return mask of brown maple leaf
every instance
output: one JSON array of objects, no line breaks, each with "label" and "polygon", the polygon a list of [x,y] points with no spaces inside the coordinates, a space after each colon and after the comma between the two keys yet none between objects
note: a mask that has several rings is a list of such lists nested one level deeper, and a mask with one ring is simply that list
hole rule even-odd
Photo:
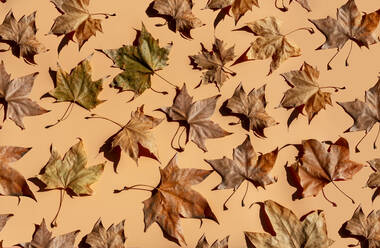
[{"label": "brown maple leaf", "polygon": [[161,17],[166,20],[166,24],[159,24],[156,26],[161,26],[167,24],[170,30],[174,32],[179,32],[182,37],[191,39],[192,38],[190,33],[192,29],[204,26],[200,19],[195,16],[192,12],[193,4],[192,0],[154,0],[148,8],[146,12],[151,17]]},{"label": "brown maple leaf", "polygon": [[[161,108],[160,110],[166,114],[169,121],[178,121],[181,126],[185,126],[187,136],[186,139],[186,143],[190,140],[194,142],[197,146],[205,152],[207,151],[205,144],[205,140],[211,138],[220,138],[231,134],[220,127],[220,126],[209,119],[215,110],[216,102],[220,95],[193,102],[193,97],[190,96],[187,91],[186,84],[184,84],[181,90],[177,92],[177,94],[171,107]],[[181,136],[180,134],[178,141],[179,150],[183,150],[179,143]],[[175,135],[172,141],[173,142]],[[173,143],[172,146],[174,148]]]},{"label": "brown maple leaf", "polygon": [[337,20],[329,16],[327,18],[312,20],[308,20],[311,22],[323,33],[327,40],[319,47],[316,49],[325,49],[336,48],[337,52],[336,53],[327,64],[327,68],[331,70],[330,63],[335,57],[348,40],[351,40],[350,51],[346,59],[346,66],[348,66],[348,59],[350,55],[352,47],[352,43],[355,42],[360,47],[365,46],[369,49],[369,45],[376,43],[376,37],[374,37],[372,33],[376,30],[380,20],[380,9],[374,12],[367,14],[366,13],[362,14],[358,9],[354,0],[348,0],[347,3],[340,7],[337,11]]},{"label": "brown maple leaf", "polygon": [[[348,232],[347,234],[345,233],[341,234],[342,237],[348,237],[357,239],[359,242],[362,248],[376,248],[380,247],[380,210],[375,211],[371,211],[369,215],[366,217],[363,212],[362,207],[359,205],[355,211],[351,219],[346,222],[342,227],[343,230]],[[351,247],[357,246],[358,244],[354,245],[348,245]]]},{"label": "brown maple leaf", "polygon": [[79,49],[87,42],[87,40],[93,36],[95,36],[97,31],[102,32],[101,19],[92,18],[97,15],[104,15],[106,19],[110,16],[115,16],[115,14],[95,13],[90,13],[88,9],[89,4],[91,0],[51,0],[51,1],[62,15],[56,18],[52,27],[49,33],[53,34],[58,36],[65,35],[60,44],[58,48],[58,54],[62,48],[75,36],[78,43]]},{"label": "brown maple leaf", "polygon": [[229,110],[226,114],[230,114],[235,115],[239,118],[242,125],[247,131],[252,130],[254,134],[260,137],[265,137],[264,132],[265,128],[279,124],[270,116],[268,114],[265,110],[267,104],[265,96],[265,92],[266,84],[257,89],[252,89],[247,95],[244,90],[242,84],[240,83],[235,90],[233,96],[227,100],[226,108]]},{"label": "brown maple leaf", "polygon": [[211,51],[207,50],[201,42],[202,51],[197,55],[189,56],[190,59],[194,69],[207,70],[203,74],[200,84],[205,84],[214,83],[217,87],[219,91],[223,84],[229,77],[229,75],[235,76],[237,74],[226,67],[225,68],[225,64],[233,60],[235,56],[234,51],[234,46],[227,49],[225,43],[221,40],[216,37]]},{"label": "brown maple leaf", "polygon": [[235,61],[233,65],[243,62],[253,60],[262,60],[272,58],[268,75],[272,73],[274,70],[278,69],[281,63],[291,57],[296,57],[301,55],[301,49],[292,41],[287,38],[288,35],[298,30],[306,30],[313,34],[315,30],[308,28],[300,28],[285,34],[280,33],[279,27],[281,23],[276,17],[270,16],[272,17],[267,17],[248,23],[243,27],[236,30],[240,30],[252,33],[257,37],[251,44],[249,48]]},{"label": "brown maple leaf", "polygon": [[36,35],[37,30],[35,22],[36,11],[28,16],[24,16],[17,21],[14,16],[12,11],[9,11],[6,16],[3,22],[0,26],[0,42],[6,43],[11,47],[13,55],[19,57],[23,57],[26,62],[30,63],[35,64],[34,57],[37,54],[49,51],[37,40]]},{"label": "brown maple leaf", "polygon": [[261,207],[260,215],[264,229],[268,233],[245,232],[245,237],[248,248],[272,248],[276,247],[287,248],[326,248],[331,246],[335,242],[328,237],[326,221],[324,213],[321,210],[313,211],[304,216],[299,219],[297,217],[291,210],[271,200],[268,200],[262,203],[259,203]]},{"label": "brown maple leaf", "polygon": [[37,248],[35,247],[42,248],[74,248],[74,244],[76,236],[79,232],[79,230],[75,231],[62,235],[56,237],[52,237],[52,233],[48,230],[44,219],[43,219],[40,225],[35,225],[35,231],[32,238],[32,241],[27,243],[18,244],[17,246],[19,246],[25,248]]},{"label": "brown maple leaf", "polygon": [[34,116],[43,114],[49,112],[27,97],[32,89],[34,82],[35,78],[38,74],[38,72],[30,74],[26,76],[11,80],[10,78],[10,74],[7,73],[5,68],[3,60],[0,65],[0,102],[4,107],[5,111],[4,120],[9,118],[15,122],[21,129],[24,129],[25,127],[22,120],[24,116]]},{"label": "brown maple leaf", "polygon": [[323,189],[327,184],[331,183],[354,203],[354,200],[347,195],[336,185],[335,181],[343,181],[351,179],[364,165],[353,161],[349,159],[349,145],[346,139],[340,137],[336,142],[331,144],[327,149],[324,145],[315,139],[303,140],[301,144],[293,145],[297,148],[298,152],[297,162],[291,165],[286,167],[291,185],[297,187],[297,191],[293,194],[293,198],[303,198],[317,195],[321,191],[326,199],[336,207],[335,203],[327,199]]},{"label": "brown maple leaf", "polygon": [[126,239],[124,233],[124,226],[125,220],[121,221],[119,224],[115,225],[113,224],[106,230],[103,225],[100,218],[95,224],[91,232],[86,237],[85,242],[92,248],[125,248],[124,244]]},{"label": "brown maple leaf", "polygon": [[[177,164],[177,153],[170,161],[166,167],[160,170],[161,179],[159,185],[156,187],[140,184],[128,187],[127,186],[120,190],[115,190],[114,193],[120,193],[121,191],[134,189],[139,190],[152,191],[151,197],[144,201],[144,221],[145,225],[144,232],[155,222],[161,227],[165,238],[178,244],[186,244],[182,229],[180,223],[180,218],[185,218],[208,219],[212,220],[219,224],[217,219],[210,207],[206,199],[199,193],[190,187],[200,183],[204,180],[212,173],[212,170],[208,170],[189,168],[179,168]],[[141,187],[153,188],[153,190],[149,190]]]},{"label": "brown maple leaf", "polygon": [[229,236],[226,237],[222,240],[221,241],[217,240],[210,246],[205,236],[206,235],[202,235],[202,236],[198,242],[195,248],[228,248],[228,244]]},{"label": "brown maple leaf", "polygon": [[336,87],[320,87],[317,81],[319,77],[319,73],[318,69],[305,62],[298,71],[292,71],[285,73],[281,74],[291,88],[285,92],[280,104],[280,106],[289,109],[295,108],[294,109],[289,118],[287,124],[289,128],[292,121],[297,118],[299,114],[305,110],[308,117],[308,123],[310,124],[311,120],[318,114],[320,110],[325,109],[327,104],[332,105],[331,97],[331,93],[327,92],[324,92],[320,89],[333,88],[336,92],[340,89],[345,89],[345,87],[340,88]]},{"label": "brown maple leaf", "polygon": [[94,114],[90,117],[86,117],[86,119],[95,118],[106,119],[116,124],[121,128],[117,133],[110,137],[100,149],[100,152],[104,153],[106,158],[114,162],[115,171],[120,160],[121,150],[125,152],[138,164],[138,159],[142,156],[148,157],[159,161],[158,157],[158,148],[151,130],[160,124],[164,120],[144,114],[144,104],[140,107],[138,107],[136,111],[132,112],[130,121],[124,126],[107,118],[99,116]]},{"label": "brown maple leaf", "polygon": [[373,195],[372,200],[374,200],[380,193],[380,159],[373,159],[375,160],[368,161],[368,162],[373,170],[374,171],[369,177],[367,181],[366,186],[372,189],[376,189],[374,194]]},{"label": "brown maple leaf", "polygon": [[[355,147],[355,151],[359,152],[358,146],[361,142],[371,130],[376,123],[380,121],[380,112],[378,107],[378,103],[380,100],[380,77],[375,85],[365,92],[365,102],[357,99],[353,101],[347,102],[337,102],[344,110],[354,120],[354,124],[344,132],[360,131],[364,130],[365,134],[358,142]],[[376,149],[376,146],[377,136],[373,144],[374,149]]]},{"label": "brown maple leaf", "polygon": [[29,197],[36,201],[36,199],[33,193],[30,189],[25,179],[19,172],[8,164],[15,162],[23,157],[31,148],[27,148],[10,146],[0,146],[0,195],[9,196],[18,196],[16,197],[24,196]]},{"label": "brown maple leaf", "polygon": [[251,183],[256,187],[263,187],[265,190],[265,186],[276,182],[278,178],[273,177],[269,174],[273,167],[277,158],[278,150],[277,148],[271,152],[264,154],[257,155],[252,145],[248,134],[244,142],[233,150],[233,161],[225,156],[221,159],[211,160],[205,160],[222,178],[222,182],[214,188],[214,190],[229,189],[233,189],[233,193],[228,197],[223,206],[225,211],[227,209],[226,204],[230,198],[245,180],[247,181],[246,191],[242,200],[242,206],[244,206],[244,201],[248,188],[249,183]]}]

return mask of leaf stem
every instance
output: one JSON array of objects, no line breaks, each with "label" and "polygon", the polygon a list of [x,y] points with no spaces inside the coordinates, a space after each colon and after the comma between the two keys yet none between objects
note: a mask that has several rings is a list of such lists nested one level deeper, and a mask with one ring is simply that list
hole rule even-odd
[{"label": "leaf stem", "polygon": [[278,0],[275,0],[275,7],[281,11],[284,12],[288,11],[288,9],[286,6],[285,7],[284,0],[282,0],[282,7],[278,6]]},{"label": "leaf stem", "polygon": [[49,125],[45,126],[46,129],[50,128],[55,126],[61,122],[67,119],[71,113],[74,105],[74,102],[70,102],[69,106],[67,108],[64,113],[61,117],[62,118],[58,119],[56,123]]},{"label": "leaf stem", "polygon": [[355,202],[353,198],[352,198],[338,187],[335,183],[336,182],[332,181],[332,184],[344,195],[351,200],[354,205],[355,203]]},{"label": "leaf stem", "polygon": [[109,14],[107,13],[93,13],[90,15],[101,15],[105,16],[106,20],[107,19],[110,17],[116,16],[116,13]]},{"label": "leaf stem", "polygon": [[91,116],[88,116],[84,118],[87,119],[103,119],[115,124],[122,128],[124,127],[124,126],[117,122],[105,117],[95,114],[91,114]]},{"label": "leaf stem", "polygon": [[323,87],[318,87],[321,89],[334,89],[336,93],[337,92],[340,90],[344,90],[347,88],[345,86],[341,87],[331,86],[325,86]]},{"label": "leaf stem", "polygon": [[355,148],[355,152],[357,153],[361,151],[358,149],[359,144],[363,141],[366,136],[367,136],[368,132],[365,132],[365,134],[359,141],[356,145]]},{"label": "leaf stem", "polygon": [[236,192],[235,188],[233,191],[225,201],[223,204],[223,209],[224,211],[228,210],[227,203],[235,193]]},{"label": "leaf stem", "polygon": [[231,122],[227,124],[233,126],[236,125],[237,125],[241,123],[241,122],[240,118],[237,122]]},{"label": "leaf stem", "polygon": [[249,182],[247,181],[245,192],[242,199],[241,204],[242,207],[246,206],[245,205],[244,200],[245,202],[245,198],[247,194],[249,186]]},{"label": "leaf stem", "polygon": [[[132,190],[130,189],[137,190],[146,191],[150,192],[155,189],[157,188],[149,185],[141,184],[135,184],[137,185],[128,186],[130,187],[126,186],[125,187],[119,190],[114,190],[115,195],[117,193],[121,193],[123,191]],[[142,188],[137,188],[140,187],[147,187],[153,189],[151,190],[150,190]]]},{"label": "leaf stem", "polygon": [[303,28],[298,28],[294,30],[289,32],[282,36],[286,36],[298,31],[302,30],[306,30],[307,31],[311,34],[315,33],[314,32],[314,29],[310,27],[301,27]]},{"label": "leaf stem", "polygon": [[212,61],[208,61],[209,63],[219,66],[223,69],[227,71],[233,76],[235,76],[237,73],[236,72],[232,70],[227,67],[225,67],[225,66],[218,63]]},{"label": "leaf stem", "polygon": [[331,70],[332,68],[330,65],[330,64],[333,60],[338,54],[340,51],[338,48],[337,51],[328,62],[327,65],[327,70]]},{"label": "leaf stem", "polygon": [[175,85],[160,75],[156,72],[154,72],[154,75],[156,75],[164,81],[169,84],[175,88],[177,88],[179,87]]},{"label": "leaf stem", "polygon": [[181,139],[183,134],[186,129],[185,127],[184,127],[178,138],[178,143],[179,149],[183,151],[185,149],[181,146],[180,141]]},{"label": "leaf stem", "polygon": [[57,212],[54,218],[50,224],[51,228],[57,227],[57,219],[61,210],[65,194],[65,190],[64,189],[60,189],[60,198],[59,207]]},{"label": "leaf stem", "polygon": [[166,91],[160,91],[156,90],[152,87],[150,87],[151,90],[156,93],[166,95],[169,93]]},{"label": "leaf stem", "polygon": [[179,148],[176,148],[173,143],[174,143],[174,140],[177,135],[179,130],[181,126],[178,126],[177,130],[176,128],[176,131],[171,140],[171,147],[175,150],[179,152],[183,152],[183,149],[180,145],[178,141]]},{"label": "leaf stem", "polygon": [[345,61],[345,66],[349,66],[349,65],[348,61],[352,50],[353,45],[353,41],[351,39],[350,45],[350,49]]},{"label": "leaf stem", "polygon": [[323,188],[322,187],[322,192],[323,196],[327,201],[333,205],[333,207],[337,207],[337,204],[334,202],[328,199],[325,193]]}]

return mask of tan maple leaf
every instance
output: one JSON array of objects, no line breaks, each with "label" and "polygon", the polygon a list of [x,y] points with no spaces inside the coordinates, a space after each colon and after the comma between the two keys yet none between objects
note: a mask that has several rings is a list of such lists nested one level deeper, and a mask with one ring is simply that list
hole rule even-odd
[{"label": "tan maple leaf", "polygon": [[233,96],[227,100],[227,104],[226,107],[230,110],[232,115],[237,115],[242,123],[243,128],[253,131],[256,136],[265,137],[264,132],[265,128],[279,124],[270,116],[268,114],[265,110],[267,104],[265,96],[265,92],[266,84],[257,89],[252,89],[247,95],[245,92],[241,83],[240,83],[235,90]]},{"label": "tan maple leaf", "polygon": [[317,81],[319,77],[319,73],[318,69],[305,62],[304,63],[298,71],[296,70],[281,74],[291,88],[285,92],[280,104],[280,106],[289,109],[295,108],[294,109],[288,120],[288,126],[290,126],[291,122],[298,117],[298,116],[304,109],[308,117],[309,124],[314,117],[318,114],[320,110],[325,109],[327,104],[332,105],[331,97],[331,93],[322,91],[321,89],[332,88],[336,91],[340,89],[345,89],[344,87],[340,88],[336,87],[320,87]]},{"label": "tan maple leaf", "polygon": [[352,47],[352,43],[355,42],[360,47],[365,45],[368,49],[370,44],[371,45],[377,42],[375,37],[372,33],[377,29],[380,19],[380,9],[374,12],[362,14],[356,6],[355,0],[348,0],[347,3],[337,9],[337,20],[329,16],[327,18],[312,20],[308,20],[311,22],[323,33],[327,40],[319,47],[316,49],[324,49],[337,48],[337,52],[327,64],[328,69],[331,69],[330,63],[348,40],[351,40],[351,46],[350,51],[346,59],[346,66],[348,66],[348,59],[350,55]]},{"label": "tan maple leaf", "polygon": [[[211,138],[220,138],[231,134],[220,127],[220,126],[209,119],[215,110],[217,100],[220,95],[215,96],[198,101],[193,102],[193,97],[190,96],[187,91],[186,84],[184,84],[181,90],[177,94],[171,107],[161,108],[160,110],[164,112],[167,116],[169,121],[178,121],[180,125],[184,125],[186,130],[187,137],[186,138],[186,143],[190,140],[194,142],[197,146],[205,152],[207,151],[205,144],[205,140]],[[178,144],[180,140],[181,134],[178,139]],[[178,150],[182,150],[180,145]]]},{"label": "tan maple leaf", "polygon": [[166,21],[170,30],[174,32],[179,32],[183,37],[188,38],[192,38],[190,33],[192,29],[200,27],[204,25],[199,18],[196,17],[192,12],[193,4],[192,0],[153,0],[152,5],[153,9],[159,13],[157,14],[151,14],[152,17],[156,16],[164,18]]},{"label": "tan maple leaf", "polygon": [[[343,227],[345,230],[349,232],[349,237],[353,238],[358,239],[360,243],[362,248],[376,248],[380,247],[380,210],[375,211],[371,211],[367,217],[365,216],[361,206],[359,205],[355,211],[351,219],[347,221]],[[355,245],[349,245],[352,247]]]},{"label": "tan maple leaf", "polygon": [[217,240],[210,246],[205,236],[206,235],[202,235],[202,236],[198,242],[195,248],[228,248],[228,244],[229,236],[226,237],[222,240],[221,241]]},{"label": "tan maple leaf", "polygon": [[262,60],[272,58],[268,75],[272,73],[274,70],[278,69],[281,63],[291,57],[296,57],[301,55],[301,49],[292,41],[287,38],[287,35],[297,30],[301,30],[305,29],[311,33],[315,32],[309,28],[300,28],[285,34],[280,33],[280,20],[272,16],[271,17],[267,17],[248,23],[243,27],[237,30],[241,30],[249,32],[258,37],[251,43],[249,48],[234,62],[234,65],[243,62],[251,60]]},{"label": "tan maple leaf", "polygon": [[320,210],[311,212],[304,216],[299,220],[295,214],[290,210],[271,200],[268,200],[260,204],[263,210],[261,217],[267,221],[263,221],[264,229],[269,233],[245,232],[245,237],[248,248],[273,248],[277,247],[286,248],[326,248],[331,246],[334,241],[329,238],[327,232],[327,227],[324,213]]},{"label": "tan maple leaf", "polygon": [[36,35],[37,30],[35,22],[36,11],[27,16],[24,16],[17,21],[14,16],[12,11],[9,11],[6,16],[3,22],[0,26],[0,42],[6,43],[10,45],[13,54],[18,57],[23,57],[26,62],[30,63],[35,64],[34,57],[36,55],[48,51],[41,43],[37,40]]},{"label": "tan maple leaf", "polygon": [[[269,174],[273,167],[277,158],[278,150],[277,148],[271,152],[264,154],[257,155],[252,145],[248,134],[244,142],[233,150],[233,160],[226,157],[214,160],[205,160],[222,178],[222,182],[214,188],[214,190],[229,189],[233,189],[233,194],[246,179],[247,183],[247,187],[242,202],[242,206],[244,206],[244,198],[247,192],[249,183],[251,183],[256,187],[263,187],[265,190],[265,186],[276,182],[277,178],[272,176]],[[223,206],[225,210],[227,209],[226,204],[230,197],[228,197]]]},{"label": "tan maple leaf", "polygon": [[229,78],[229,75],[235,76],[237,74],[226,67],[225,68],[225,64],[233,60],[235,56],[234,51],[234,46],[227,49],[225,43],[221,40],[216,37],[211,51],[207,50],[201,42],[202,51],[197,55],[189,56],[194,69],[205,70],[202,77],[201,84],[215,83],[219,91],[225,81]]},{"label": "tan maple leaf", "polygon": [[368,162],[373,170],[374,171],[369,177],[367,181],[366,186],[372,189],[376,189],[374,194],[373,195],[372,200],[374,200],[380,193],[380,159],[374,159],[370,161],[368,161]]},{"label": "tan maple leaf", "polygon": [[86,237],[85,242],[92,248],[125,248],[124,244],[126,239],[124,233],[124,226],[125,220],[121,221],[119,224],[115,225],[113,224],[106,230],[103,225],[100,218],[95,224],[91,232]]},{"label": "tan maple leaf", "polygon": [[62,15],[56,18],[52,27],[51,28],[50,33],[58,36],[65,35],[58,49],[58,53],[62,49],[74,35],[78,43],[80,50],[87,40],[93,36],[95,36],[97,31],[102,32],[101,19],[92,18],[97,15],[103,15],[107,18],[110,16],[115,16],[115,14],[95,13],[90,13],[88,7],[91,0],[51,0],[51,1]]},{"label": "tan maple leaf", "polygon": [[286,167],[290,181],[293,186],[297,187],[297,191],[293,195],[294,198],[303,198],[317,195],[321,191],[326,199],[336,207],[335,203],[327,199],[323,189],[327,184],[331,183],[354,203],[354,200],[346,194],[336,185],[335,181],[342,181],[351,179],[365,165],[350,160],[349,155],[349,145],[346,139],[340,138],[334,143],[333,143],[327,148],[321,143],[315,139],[303,140],[301,144],[295,145],[298,151],[297,162],[291,165]]}]

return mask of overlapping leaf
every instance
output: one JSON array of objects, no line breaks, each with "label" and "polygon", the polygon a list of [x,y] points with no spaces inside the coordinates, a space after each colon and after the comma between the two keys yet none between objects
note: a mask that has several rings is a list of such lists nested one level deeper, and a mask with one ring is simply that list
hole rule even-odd
[{"label": "overlapping leaf", "polygon": [[86,243],[92,248],[125,248],[124,244],[126,239],[124,233],[124,226],[125,220],[121,221],[119,224],[115,225],[113,224],[106,230],[103,225],[100,218],[95,224],[91,232],[86,237]]},{"label": "overlapping leaf", "polygon": [[368,161],[368,162],[373,170],[374,171],[369,177],[367,181],[366,186],[372,189],[376,189],[376,190],[373,196],[373,201],[380,193],[380,159],[373,159],[375,160]]}]

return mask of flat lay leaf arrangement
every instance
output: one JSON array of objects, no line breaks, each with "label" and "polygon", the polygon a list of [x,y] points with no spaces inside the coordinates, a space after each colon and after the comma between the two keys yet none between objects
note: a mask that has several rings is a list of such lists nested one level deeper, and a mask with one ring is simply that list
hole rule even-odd
[{"label": "flat lay leaf arrangement", "polygon": [[[286,32],[293,24],[279,20],[293,12],[289,7],[293,0],[273,0],[272,12],[262,16],[259,0],[208,0],[203,3],[190,0],[145,0],[145,13],[133,13],[138,7],[131,2],[121,6],[140,18],[137,25],[125,22],[122,8],[115,2],[106,3],[111,13],[96,11],[98,2],[87,0],[54,0],[38,3],[50,9],[49,29],[42,28],[45,15],[37,8],[24,16],[17,8],[11,9],[12,1],[0,0],[4,15],[0,30],[0,54],[4,53],[0,66],[0,110],[4,109],[0,153],[0,195],[7,208],[0,216],[0,247],[11,246],[7,240],[8,229],[20,235],[20,218],[28,229],[26,240],[17,240],[12,247],[35,248],[116,248],[141,247],[130,233],[138,232],[157,247],[234,248],[238,242],[248,248],[329,248],[346,242],[347,247],[380,248],[380,211],[378,207],[380,190],[380,158],[375,152],[380,127],[371,150],[367,146],[365,152],[371,152],[371,157],[358,157],[359,145],[380,120],[380,80],[365,92],[365,99],[355,90],[355,100],[347,101],[354,84],[368,84],[366,71],[360,74],[361,82],[337,82],[330,64],[349,41],[350,45],[345,67],[337,69],[350,73],[351,67],[347,67],[353,44],[376,51],[379,41],[380,3],[372,3],[370,12],[360,11],[355,0],[338,5],[336,17],[315,19],[314,6],[326,4],[311,0],[295,0],[305,16],[296,16],[296,28]],[[308,51],[304,41],[299,47],[299,37],[318,43],[318,36],[312,27],[302,26],[302,21],[314,25],[327,39],[317,50],[338,49],[324,69],[318,69],[313,53],[324,56],[322,51]],[[54,204],[47,191],[60,198],[54,218],[33,208],[49,203]],[[46,123],[48,117],[56,116],[55,103],[64,103],[68,105],[62,116],[53,124]],[[345,131],[341,120],[330,118],[332,112],[353,118],[353,124]],[[59,124],[70,116],[76,104],[87,113],[67,122],[68,127]],[[133,92],[129,101],[115,102],[118,96],[114,89]],[[347,132],[364,131],[364,135],[353,147]],[[76,138],[77,142],[61,157],[57,147]],[[38,152],[47,151],[50,144],[50,158],[41,156],[37,165],[31,159]],[[64,70],[62,66],[68,53],[75,66],[69,71]],[[103,40],[112,38],[112,30],[123,40],[104,45]],[[68,215],[77,216],[78,225],[68,226]],[[45,97],[53,97],[52,110],[45,109]],[[62,211],[65,202],[70,203],[77,198],[75,208]],[[84,199],[95,200],[90,209],[82,206]],[[240,191],[242,195],[240,206],[231,200]],[[150,193],[140,201],[131,192]],[[239,212],[232,226],[228,219],[233,211]],[[46,93],[37,101],[35,95],[41,86]],[[309,123],[294,122],[300,115],[305,115]],[[241,230],[240,221],[252,224],[252,228]],[[269,72],[256,70],[260,63],[269,67]],[[218,11],[209,23],[204,18],[213,11]],[[184,65],[193,78],[176,69]],[[10,196],[18,199],[18,206],[8,204]],[[28,219],[18,211],[28,205]],[[335,142],[330,141],[331,134],[322,123],[333,129]],[[162,235],[161,240],[149,240],[154,232]],[[351,201],[338,200],[332,189]],[[241,73],[243,66],[252,68],[248,76]],[[48,39],[58,41],[54,46],[44,46]],[[302,30],[310,33],[301,33],[292,40],[289,35]],[[48,125],[29,125],[29,119]],[[140,219],[138,224],[126,217],[132,215]],[[92,225],[86,230],[78,228],[83,223]],[[207,32],[209,40],[201,40],[202,32]],[[97,211],[97,220],[91,220],[92,211]],[[124,35],[136,29],[136,37]],[[117,213],[118,220],[109,221],[109,217]],[[265,76],[265,82],[256,82],[259,76]],[[77,43],[79,48],[72,49],[70,41]],[[104,194],[114,198],[115,202],[107,201]],[[104,75],[99,80],[93,80],[93,75]],[[280,194],[274,194],[276,187],[282,187]],[[232,15],[232,24],[223,19]],[[115,180],[122,176],[123,187]],[[333,85],[325,86],[327,76]],[[80,52],[88,54],[86,59],[81,58]],[[218,32],[227,26],[230,32]],[[243,18],[247,22],[236,28]],[[11,120],[17,125],[8,125],[7,119]],[[285,135],[276,137],[278,129]],[[252,184],[258,192],[249,191]],[[135,203],[143,203],[131,211]],[[200,221],[200,227],[196,228],[195,220]],[[17,74],[13,79],[7,71]],[[182,41],[189,47],[179,47]],[[122,125],[113,118],[124,120]],[[143,177],[134,175],[141,170]],[[56,138],[58,132],[65,140]],[[248,198],[254,201],[247,206]],[[146,164],[156,165],[147,169]],[[114,75],[106,75],[112,69]],[[118,127],[113,130],[109,123]],[[124,209],[115,211],[120,205]],[[106,83],[111,89],[103,88]]]}]

